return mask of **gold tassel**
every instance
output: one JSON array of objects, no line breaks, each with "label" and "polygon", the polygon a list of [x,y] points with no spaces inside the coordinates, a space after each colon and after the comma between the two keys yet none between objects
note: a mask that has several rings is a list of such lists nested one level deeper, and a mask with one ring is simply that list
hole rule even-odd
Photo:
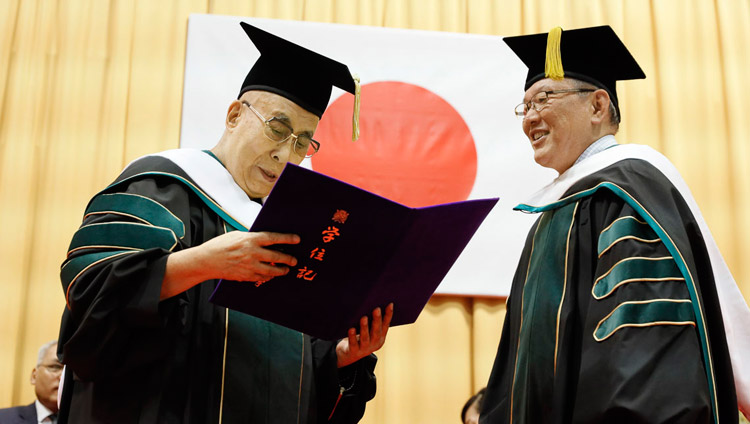
[{"label": "gold tassel", "polygon": [[355,74],[352,74],[352,78],[354,78],[354,113],[352,116],[352,141],[357,141],[359,138],[359,99],[362,88],[359,84],[359,75]]},{"label": "gold tassel", "polygon": [[360,80],[357,74],[353,74],[353,78],[355,86],[355,95],[353,111],[352,128],[352,141],[357,141],[359,137],[359,124],[360,104],[361,88],[360,84]]},{"label": "gold tassel", "polygon": [[564,78],[564,73],[560,50],[562,31],[562,27],[554,27],[548,34],[546,50],[545,73],[545,77],[556,80],[560,80]]}]

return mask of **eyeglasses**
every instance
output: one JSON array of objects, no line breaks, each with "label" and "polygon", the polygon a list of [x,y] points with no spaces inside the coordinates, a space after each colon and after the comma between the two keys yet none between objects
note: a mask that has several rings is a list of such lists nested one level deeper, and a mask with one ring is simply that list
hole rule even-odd
[{"label": "eyeglasses", "polygon": [[63,369],[63,365],[59,363],[54,363],[56,364],[41,364],[37,367],[40,367],[45,368],[48,372],[52,374],[56,374],[61,373]]},{"label": "eyeglasses", "polygon": [[535,111],[540,112],[549,105],[548,100],[550,99],[549,95],[560,94],[565,94],[585,92],[592,92],[597,91],[594,89],[564,89],[558,90],[542,91],[534,95],[531,100],[525,103],[521,103],[515,107],[515,115],[519,117],[525,117],[529,110],[533,108]]},{"label": "eyeglasses", "polygon": [[314,140],[309,136],[304,134],[300,135],[294,134],[292,127],[279,118],[275,117],[267,119],[254,108],[247,101],[242,101],[242,104],[248,107],[264,124],[264,134],[267,138],[280,144],[282,144],[291,139],[293,140],[293,151],[296,155],[308,158],[314,155],[320,149],[320,143]]}]

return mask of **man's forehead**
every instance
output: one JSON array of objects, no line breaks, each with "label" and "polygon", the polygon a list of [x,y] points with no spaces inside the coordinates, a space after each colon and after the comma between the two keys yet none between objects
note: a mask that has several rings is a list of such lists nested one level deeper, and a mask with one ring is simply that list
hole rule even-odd
[{"label": "man's forehead", "polygon": [[549,78],[545,78],[534,83],[525,93],[524,99],[528,100],[530,98],[536,94],[543,91],[549,91],[553,90],[562,89],[572,88],[574,84],[574,80],[567,78],[560,80],[554,80]]},{"label": "man's forehead", "polygon": [[251,90],[242,94],[241,99],[247,101],[257,109],[260,109],[266,119],[274,117],[296,127],[293,129],[302,132],[313,132],[317,126],[319,119],[316,115],[283,96],[271,92],[260,90]]}]

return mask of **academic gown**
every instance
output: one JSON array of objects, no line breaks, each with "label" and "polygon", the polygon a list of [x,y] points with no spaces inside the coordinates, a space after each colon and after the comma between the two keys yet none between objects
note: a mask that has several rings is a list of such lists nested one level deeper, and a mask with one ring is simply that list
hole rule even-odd
[{"label": "academic gown", "polygon": [[[542,214],[530,230],[511,288],[501,340],[481,410],[480,423],[706,423],[713,422],[736,423],[738,419],[732,360],[746,364],[746,359],[730,357],[712,264],[699,225],[679,190],[650,161],[617,153],[645,147],[617,146],[597,155],[611,156],[610,163],[591,172],[583,172],[554,193],[541,193],[542,202],[518,205],[515,209]],[[741,301],[734,315],[747,321],[747,306]],[[749,332],[744,328],[744,344]]]},{"label": "academic gown", "polygon": [[[320,340],[257,318],[213,305],[208,300],[218,281],[205,281],[180,294],[160,302],[159,295],[169,253],[197,245],[242,225],[192,179],[180,166],[162,156],[148,156],[132,162],[113,184],[93,198],[87,208],[83,223],[74,236],[61,275],[67,305],[63,317],[59,342],[61,358],[74,378],[65,382],[63,414],[68,410],[70,423],[298,423],[357,422],[375,391],[374,354],[340,370],[336,366],[335,342]],[[196,150],[192,155],[207,155]]]}]

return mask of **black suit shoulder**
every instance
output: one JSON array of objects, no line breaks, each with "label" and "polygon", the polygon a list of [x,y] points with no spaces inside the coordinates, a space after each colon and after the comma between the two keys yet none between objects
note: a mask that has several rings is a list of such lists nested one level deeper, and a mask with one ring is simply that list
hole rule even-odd
[{"label": "black suit shoulder", "polygon": [[13,407],[0,409],[0,424],[25,424],[27,423],[36,424],[37,420],[35,404],[31,403],[30,405]]}]

